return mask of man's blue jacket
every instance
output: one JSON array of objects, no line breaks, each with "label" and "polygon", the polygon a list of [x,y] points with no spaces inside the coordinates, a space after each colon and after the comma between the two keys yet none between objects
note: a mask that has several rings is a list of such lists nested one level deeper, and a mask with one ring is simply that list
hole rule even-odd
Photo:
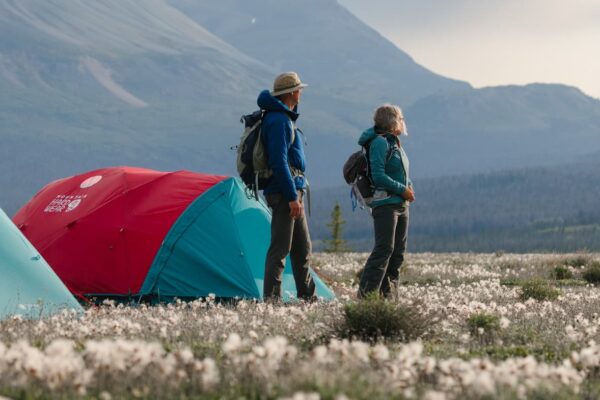
[{"label": "man's blue jacket", "polygon": [[[305,189],[306,181],[303,174],[305,170],[305,161],[303,139],[299,130],[293,135],[295,122],[299,116],[297,109],[291,110],[278,99],[272,96],[268,90],[263,90],[256,101],[260,109],[267,111],[262,121],[262,135],[268,158],[268,165],[273,174],[264,190],[264,194],[271,194],[280,193],[289,202],[298,199],[297,191]],[[303,173],[299,176],[293,176],[290,167]]]}]

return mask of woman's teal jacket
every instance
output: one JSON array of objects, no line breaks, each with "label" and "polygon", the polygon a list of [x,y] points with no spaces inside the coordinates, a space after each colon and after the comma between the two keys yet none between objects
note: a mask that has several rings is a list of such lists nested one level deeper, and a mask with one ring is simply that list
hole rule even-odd
[{"label": "woman's teal jacket", "polygon": [[[408,186],[413,186],[409,176],[409,161],[397,137],[389,133],[378,135],[373,127],[363,132],[358,142],[360,146],[368,146],[369,150],[369,157],[371,172],[371,176],[376,189],[374,198],[370,205],[372,207],[388,204],[392,204],[409,203],[401,196]],[[389,152],[391,148],[391,155]]]}]

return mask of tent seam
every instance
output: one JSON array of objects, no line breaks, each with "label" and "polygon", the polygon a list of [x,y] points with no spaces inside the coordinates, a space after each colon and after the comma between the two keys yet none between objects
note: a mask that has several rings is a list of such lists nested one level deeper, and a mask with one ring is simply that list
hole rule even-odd
[{"label": "tent seam", "polygon": [[[160,276],[168,261],[172,255],[172,250],[185,233],[193,224],[206,209],[224,195],[226,191],[222,191],[219,195],[215,197],[212,201],[205,205],[201,210],[185,228],[178,236],[176,240],[169,245],[169,253],[165,261],[161,263],[162,265],[157,272],[156,277],[153,281],[148,293],[141,293],[141,289],[144,285],[143,281],[139,292],[135,295],[137,296],[147,294],[151,294],[157,283]],[[202,197],[202,193],[184,210],[180,216],[181,217],[185,215],[186,211],[193,207],[194,203]],[[162,249],[168,245],[164,240],[163,243],[159,248],[154,259],[155,261],[159,255]],[[165,239],[170,236],[170,231],[166,233]],[[176,220],[172,227],[176,227],[178,220]],[[150,273],[153,263],[150,266],[148,273]],[[224,181],[218,182],[220,183]]]},{"label": "tent seam", "polygon": [[[255,278],[248,264],[246,257],[246,253],[245,248],[242,248],[245,268],[252,281],[256,284]],[[235,228],[235,233],[237,237],[239,243],[243,246],[244,242],[242,241],[242,237],[239,231],[238,224],[233,224]],[[232,178],[234,184],[230,188],[230,194],[234,186],[237,185],[237,181],[235,181],[235,178]],[[229,209],[232,218],[235,222],[235,217],[233,213],[231,206]],[[257,294],[260,299],[260,290],[257,286]]]}]

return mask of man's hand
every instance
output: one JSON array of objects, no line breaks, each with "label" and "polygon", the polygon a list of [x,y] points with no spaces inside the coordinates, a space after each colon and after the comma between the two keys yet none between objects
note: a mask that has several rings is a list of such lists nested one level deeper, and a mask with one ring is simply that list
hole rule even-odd
[{"label": "man's hand", "polygon": [[413,187],[407,187],[402,195],[402,197],[410,202],[414,202],[415,201],[415,197],[414,190],[411,188]]},{"label": "man's hand", "polygon": [[303,203],[298,200],[293,201],[289,202],[290,213],[290,217],[294,219],[298,219],[298,218],[302,217],[304,211],[303,210]]}]

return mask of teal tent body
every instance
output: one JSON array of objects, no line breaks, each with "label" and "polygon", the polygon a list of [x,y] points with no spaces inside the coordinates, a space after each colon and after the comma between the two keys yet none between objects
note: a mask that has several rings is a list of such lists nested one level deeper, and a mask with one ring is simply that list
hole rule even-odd
[{"label": "teal tent body", "polygon": [[[236,178],[229,178],[215,185],[195,200],[178,219],[172,227],[151,266],[140,292],[141,295],[151,295],[168,298],[177,297],[198,297],[213,294],[219,297],[262,298],[263,291],[264,262],[270,239],[270,211],[264,204],[247,195],[242,183]],[[284,300],[288,300],[297,293],[288,257],[283,278],[282,289]],[[336,298],[333,293],[313,271],[316,288],[316,296],[329,300]]]},{"label": "teal tent body", "polygon": [[81,307],[76,300],[37,251],[0,208],[0,320],[12,315],[19,315],[29,318],[51,315],[65,308],[81,311]]}]

